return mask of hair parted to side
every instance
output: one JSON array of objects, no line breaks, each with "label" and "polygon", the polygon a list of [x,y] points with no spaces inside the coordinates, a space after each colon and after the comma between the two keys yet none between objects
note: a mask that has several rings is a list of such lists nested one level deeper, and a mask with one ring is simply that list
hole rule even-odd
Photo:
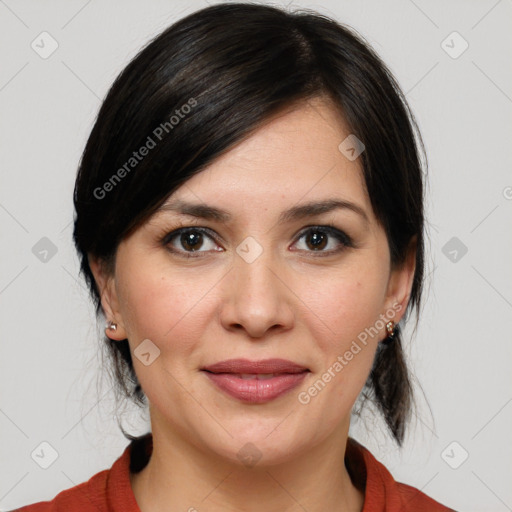
[{"label": "hair parted to side", "polygon": [[[423,170],[420,155],[423,145],[414,117],[393,76],[373,50],[351,29],[319,13],[303,9],[292,12],[266,5],[229,2],[201,9],[176,22],[146,45],[117,77],[103,102],[81,158],[74,193],[75,216],[74,241],[81,263],[81,272],[87,281],[98,315],[102,314],[99,292],[89,266],[88,255],[97,256],[114,272],[116,248],[124,238],[151,216],[172,192],[283,109],[315,97],[323,97],[331,101],[350,128],[366,147],[360,158],[367,191],[376,217],[386,231],[393,268],[400,267],[407,258],[410,243],[414,238],[416,250],[415,271],[409,303],[401,324],[407,321],[412,309],[419,313],[424,274]],[[412,389],[399,332],[391,344],[379,344],[371,372],[362,394],[375,402],[396,442],[402,444],[412,405]],[[142,406],[147,402],[134,371],[128,341],[116,342],[104,337],[119,394]],[[148,136],[155,143],[144,158],[127,166],[134,151],[148,143]]]}]

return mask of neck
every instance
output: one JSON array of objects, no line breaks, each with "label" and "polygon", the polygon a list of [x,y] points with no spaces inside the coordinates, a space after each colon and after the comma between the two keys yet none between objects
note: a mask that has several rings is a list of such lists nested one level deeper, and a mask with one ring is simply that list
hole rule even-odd
[{"label": "neck", "polygon": [[328,510],[339,512],[362,512],[364,498],[361,482],[353,483],[344,462],[348,431],[347,427],[315,446],[314,450],[303,453],[283,463],[263,466],[256,464],[251,467],[235,463],[212,453],[207,453],[184,439],[175,431],[164,430],[153,427],[153,450],[148,464],[138,473],[130,475],[133,492],[141,512],[151,511],[156,512],[172,510],[227,512],[244,510],[248,512],[265,510],[285,512],[298,511],[318,512]]}]

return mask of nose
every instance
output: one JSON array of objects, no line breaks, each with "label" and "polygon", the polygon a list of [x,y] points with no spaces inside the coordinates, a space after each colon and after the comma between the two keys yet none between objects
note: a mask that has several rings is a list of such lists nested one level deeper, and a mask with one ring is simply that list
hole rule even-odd
[{"label": "nose", "polygon": [[239,256],[235,255],[232,269],[224,286],[221,315],[221,322],[225,329],[231,331],[244,330],[249,338],[261,338],[271,331],[279,332],[291,329],[294,321],[294,313],[292,308],[294,295],[289,285],[285,280],[283,269],[278,268],[268,251],[264,251],[256,260],[249,263]]}]

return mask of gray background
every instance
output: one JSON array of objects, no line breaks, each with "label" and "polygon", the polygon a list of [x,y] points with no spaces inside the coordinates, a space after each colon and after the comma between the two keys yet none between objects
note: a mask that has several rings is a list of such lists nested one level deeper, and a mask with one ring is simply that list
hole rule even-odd
[{"label": "gray background", "polygon": [[[371,450],[399,480],[417,487],[441,502],[462,511],[512,511],[512,439],[511,333],[512,329],[512,229],[511,117],[512,107],[512,1],[339,1],[295,2],[290,6],[308,6],[350,25],[364,35],[396,75],[418,119],[429,155],[428,209],[430,244],[425,306],[416,336],[406,350],[431,409],[418,388],[419,409],[403,451],[396,449],[378,417],[368,414],[364,423],[356,422],[351,433]],[[1,231],[0,312],[1,346],[0,369],[0,507],[5,511],[33,501],[45,500],[111,466],[127,444],[113,420],[113,399],[108,380],[102,378],[98,344],[99,333],[84,285],[78,278],[78,266],[72,243],[72,191],[77,164],[101,100],[115,77],[144,43],[177,19],[211,2],[129,1],[6,1],[0,1],[0,48],[1,162],[0,219]],[[148,430],[147,418],[139,418],[135,409],[127,408],[123,424],[134,434]],[[48,50],[51,42],[40,33],[46,30],[59,46],[46,60],[31,47],[32,41]],[[32,452],[51,454],[47,441],[59,456],[47,470]],[[465,43],[451,32],[457,31],[470,47],[455,59]]]}]

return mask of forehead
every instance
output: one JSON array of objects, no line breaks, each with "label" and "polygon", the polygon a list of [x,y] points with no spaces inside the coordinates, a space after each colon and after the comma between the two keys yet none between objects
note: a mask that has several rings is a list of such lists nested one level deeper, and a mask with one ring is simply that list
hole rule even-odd
[{"label": "forehead", "polygon": [[330,198],[341,199],[358,205],[371,215],[371,208],[364,181],[360,159],[350,160],[337,147],[351,133],[338,111],[327,101],[317,98],[286,109],[272,118],[246,138],[219,157],[201,172],[191,178],[168,198],[167,204],[178,201],[200,202],[218,206],[224,210],[253,215],[257,212],[280,211],[295,204]]}]

